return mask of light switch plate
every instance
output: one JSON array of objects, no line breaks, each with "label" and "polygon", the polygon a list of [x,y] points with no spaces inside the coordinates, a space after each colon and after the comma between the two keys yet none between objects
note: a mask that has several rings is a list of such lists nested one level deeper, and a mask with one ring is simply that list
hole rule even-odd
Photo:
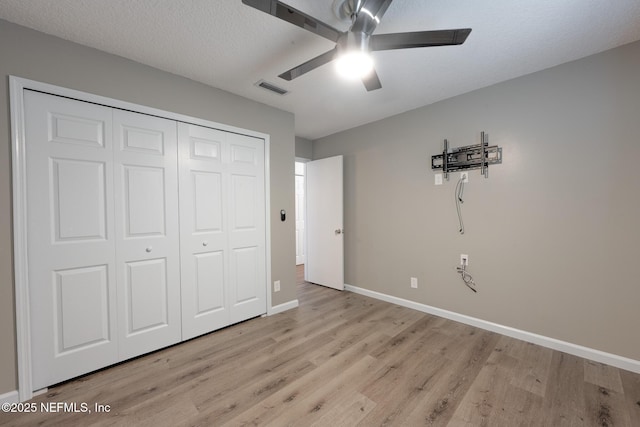
[{"label": "light switch plate", "polygon": [[443,175],[442,173],[438,173],[436,174],[435,175],[435,185],[442,185],[443,183]]}]

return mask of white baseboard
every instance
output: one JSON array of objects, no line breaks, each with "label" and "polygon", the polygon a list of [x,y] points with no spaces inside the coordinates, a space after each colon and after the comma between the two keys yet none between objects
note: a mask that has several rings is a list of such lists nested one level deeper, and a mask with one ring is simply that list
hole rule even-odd
[{"label": "white baseboard", "polygon": [[296,299],[291,301],[271,307],[272,308],[268,311],[267,315],[273,315],[292,309],[297,308],[299,305],[299,301]]},{"label": "white baseboard", "polygon": [[345,290],[423,312],[480,328],[563,352],[640,374],[640,361],[609,353],[575,344],[544,336],[457,313],[427,305],[377,292],[354,286],[345,284]]},{"label": "white baseboard", "polygon": [[12,391],[2,394],[0,394],[0,404],[9,403],[19,403],[20,401],[18,391]]}]

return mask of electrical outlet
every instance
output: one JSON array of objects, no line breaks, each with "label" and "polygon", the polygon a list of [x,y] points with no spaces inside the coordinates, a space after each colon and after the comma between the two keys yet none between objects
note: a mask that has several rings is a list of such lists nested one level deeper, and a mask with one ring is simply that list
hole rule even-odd
[{"label": "electrical outlet", "polygon": [[469,256],[466,254],[461,254],[460,257],[460,264],[464,266],[468,266],[469,264]]},{"label": "electrical outlet", "polygon": [[275,281],[274,282],[274,292],[279,292],[280,290],[280,286],[281,284],[279,280]]},{"label": "electrical outlet", "polygon": [[418,288],[418,279],[414,277],[411,277],[410,281],[411,287],[412,288]]},{"label": "electrical outlet", "polygon": [[435,185],[442,185],[443,183],[443,175],[442,173],[438,173],[436,174],[435,175]]},{"label": "electrical outlet", "polygon": [[462,182],[467,183],[469,182],[469,176],[468,172],[461,172],[460,175],[461,180],[462,178]]}]

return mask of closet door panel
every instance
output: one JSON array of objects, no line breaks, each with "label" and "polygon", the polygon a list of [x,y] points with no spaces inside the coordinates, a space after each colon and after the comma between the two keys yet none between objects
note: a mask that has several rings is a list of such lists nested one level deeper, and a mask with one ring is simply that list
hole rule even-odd
[{"label": "closet door panel", "polygon": [[249,175],[231,174],[230,205],[232,223],[231,224],[231,231],[243,233],[250,232],[255,232],[259,227],[258,222],[260,211],[256,211],[257,195],[258,190],[257,185],[258,177]]},{"label": "closet door panel", "polygon": [[228,154],[229,194],[226,207],[229,214],[229,251],[231,252],[230,267],[231,272],[229,286],[231,290],[229,304],[231,315],[231,324],[266,313],[266,286],[265,235],[266,226],[265,219],[264,140],[237,134],[228,134]]},{"label": "closet door panel", "polygon": [[166,199],[171,196],[166,194],[167,189],[164,167],[154,167],[126,165],[122,167],[124,186],[124,204],[123,208],[125,215],[125,239],[150,237],[154,236],[162,238],[167,236],[166,223]]},{"label": "closet door panel", "polygon": [[[79,350],[97,344],[109,342],[109,319],[107,265],[96,266],[59,270],[55,272],[55,281],[54,302],[55,306],[54,327],[54,333],[60,353]],[[79,299],[84,304],[76,304]]]},{"label": "closet door panel", "polygon": [[191,172],[194,218],[193,233],[216,233],[220,234],[223,232],[222,223],[222,174],[219,172],[197,171],[192,170]]},{"label": "closet door panel", "polygon": [[106,236],[106,223],[105,164],[101,162],[52,158],[50,162],[51,179],[52,183],[51,193],[53,205],[53,218],[55,237],[56,242],[93,239],[105,240]]},{"label": "closet door panel", "polygon": [[111,109],[87,103],[25,90],[25,125],[27,184],[28,262],[33,389],[37,390],[59,382],[117,362],[117,329],[114,218],[113,181],[113,158],[111,141],[112,117]]},{"label": "closet door panel", "polygon": [[165,327],[169,324],[168,309],[169,285],[167,281],[167,260],[162,258],[131,262],[126,263],[126,282],[124,286],[126,291],[125,300],[127,305],[125,309],[128,315],[127,324],[127,335],[132,336],[152,329]]},{"label": "closet door panel", "polygon": [[146,115],[114,109],[114,153],[117,169],[115,177],[116,235],[118,287],[119,335],[119,358],[123,360],[176,343],[181,340],[179,243],[176,122]]},{"label": "closet door panel", "polygon": [[180,190],[181,247],[182,321],[183,339],[191,338],[229,325],[228,292],[227,283],[229,279],[227,240],[227,214],[225,208],[225,200],[227,196],[227,178],[224,171],[223,152],[227,138],[227,133],[212,129],[179,122]]},{"label": "closet door panel", "polygon": [[259,297],[260,289],[262,284],[259,280],[259,274],[260,270],[259,261],[259,248],[255,246],[249,247],[236,248],[232,252],[231,262],[233,271],[233,301],[236,305],[248,303],[253,301]]},{"label": "closet door panel", "polygon": [[194,255],[195,263],[195,283],[196,310],[195,317],[202,316],[219,311],[225,310],[225,294],[223,286],[215,286],[215,284],[224,283],[224,251],[214,251]]}]

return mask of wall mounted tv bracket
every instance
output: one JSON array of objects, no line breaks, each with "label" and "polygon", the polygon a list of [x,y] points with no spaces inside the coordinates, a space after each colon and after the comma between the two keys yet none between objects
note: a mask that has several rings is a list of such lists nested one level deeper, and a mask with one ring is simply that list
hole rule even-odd
[{"label": "wall mounted tv bracket", "polygon": [[488,178],[488,166],[491,164],[502,164],[502,148],[497,146],[488,146],[488,134],[481,132],[481,144],[472,145],[450,149],[447,139],[444,140],[444,148],[442,154],[435,155],[431,157],[432,170],[442,170],[445,179],[448,179],[448,173],[473,169],[481,169],[481,174]]}]

